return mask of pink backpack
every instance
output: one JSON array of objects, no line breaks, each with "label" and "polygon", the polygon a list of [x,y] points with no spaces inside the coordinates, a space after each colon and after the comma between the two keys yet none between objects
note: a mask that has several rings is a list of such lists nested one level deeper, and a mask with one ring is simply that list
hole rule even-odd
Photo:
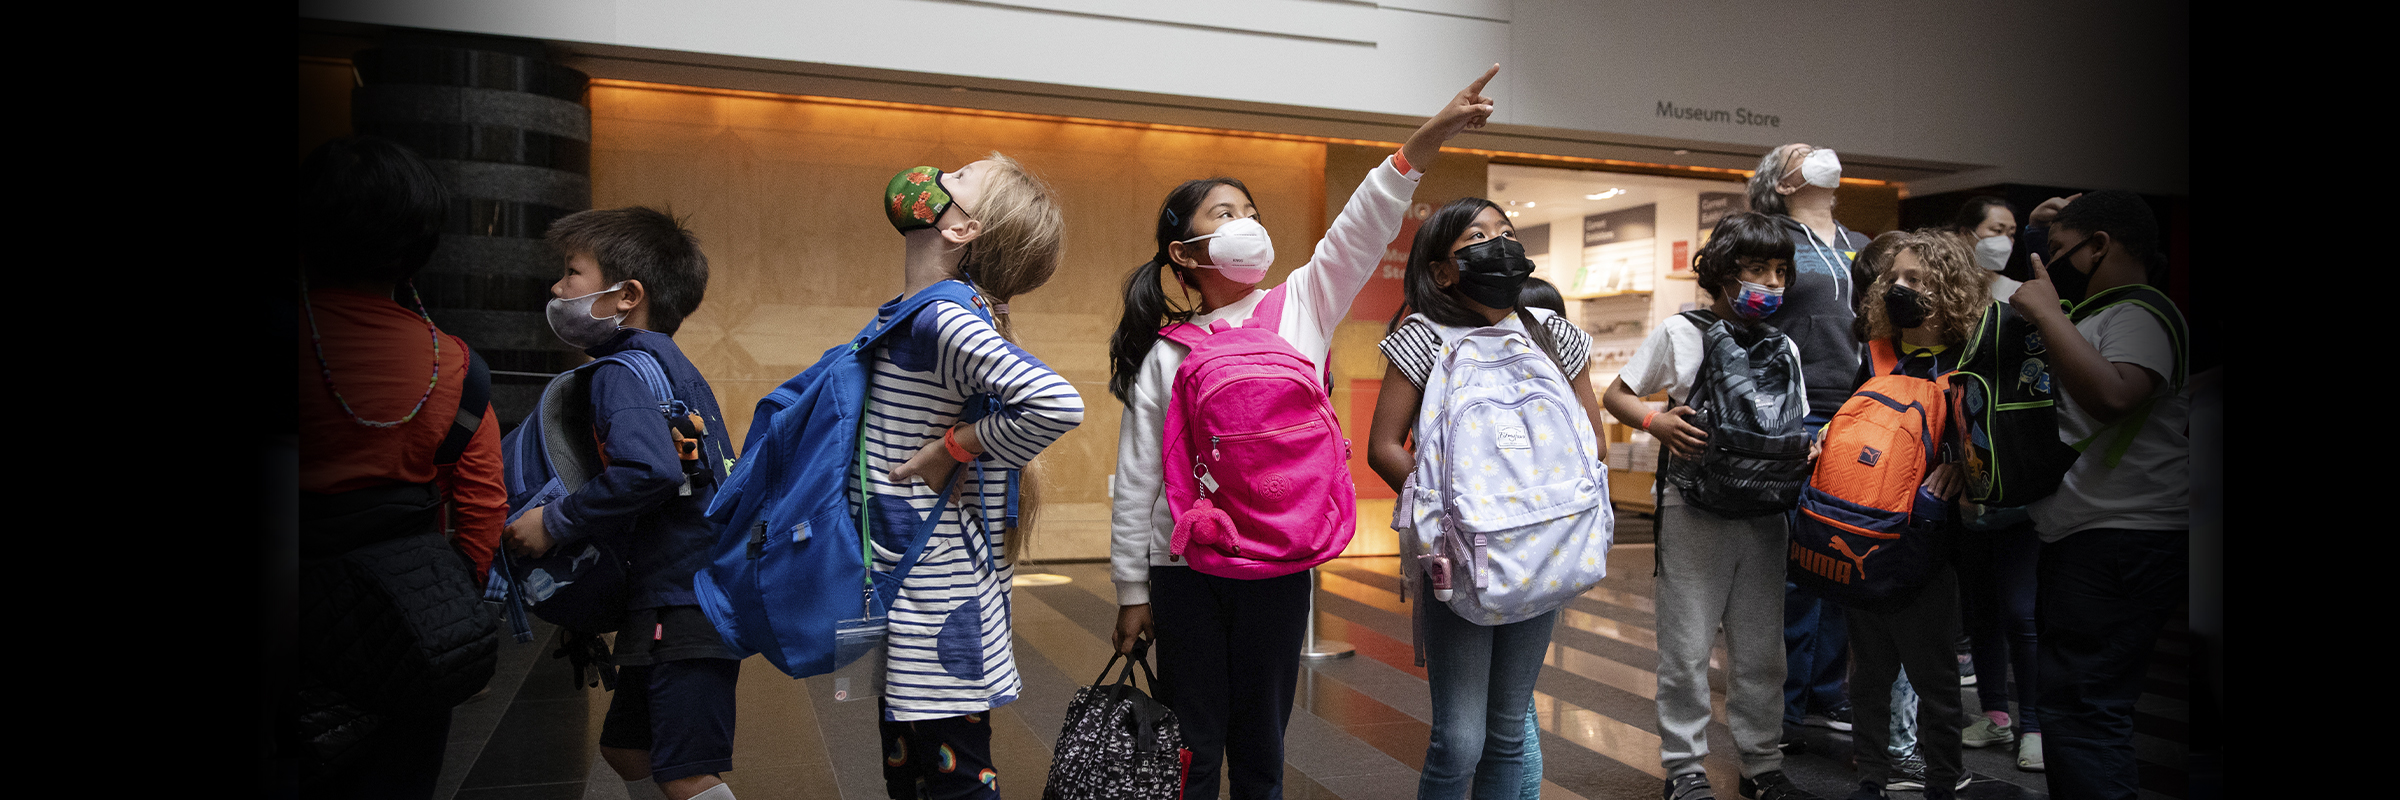
[{"label": "pink backpack", "polygon": [[1164,490],[1176,520],[1170,550],[1203,574],[1240,579],[1264,579],[1306,570],[1342,553],[1355,530],[1355,490],[1348,475],[1349,441],[1343,437],[1318,369],[1277,333],[1286,291],[1280,286],[1268,292],[1246,324],[1236,327],[1220,321],[1205,330],[1184,322],[1161,329],[1160,336],[1192,348],[1176,373],[1165,419]]}]

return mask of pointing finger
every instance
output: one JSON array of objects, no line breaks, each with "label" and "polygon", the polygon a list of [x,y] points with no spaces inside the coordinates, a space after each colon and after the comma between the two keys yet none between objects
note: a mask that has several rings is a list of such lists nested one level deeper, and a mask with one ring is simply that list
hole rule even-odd
[{"label": "pointing finger", "polygon": [[1484,87],[1496,76],[1500,69],[1500,65],[1495,63],[1483,74],[1468,86],[1465,93],[1471,97],[1479,97]]}]

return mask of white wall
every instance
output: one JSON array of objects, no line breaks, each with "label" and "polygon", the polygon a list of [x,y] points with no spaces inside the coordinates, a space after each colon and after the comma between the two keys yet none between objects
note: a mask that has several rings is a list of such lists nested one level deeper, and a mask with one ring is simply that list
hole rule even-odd
[{"label": "white wall", "polygon": [[[1490,133],[1461,138],[1462,146],[1748,169],[1767,146],[1801,140],[1844,152],[1853,176],[1907,180],[1916,194],[2001,182],[2114,187],[2169,194],[2188,193],[2188,7],[2160,0],[2105,5],[2046,0],[2007,4],[1879,0],[1695,3],[1658,0],[1600,3],[1578,0],[1217,0],[1204,3],[1107,0],[303,0],[301,17],[549,39],[594,60],[577,65],[604,77],[660,76],[719,85],[794,92],[792,81],[841,84],[828,92],[923,102],[947,82],[997,90],[1000,97],[952,96],[953,103],[1159,122],[1190,122],[1195,108],[1253,129],[1395,140],[1489,63],[1504,64],[1490,91],[1501,105]],[[1691,108],[1763,112],[1776,118],[1774,126],[1661,118],[1660,101]]]}]

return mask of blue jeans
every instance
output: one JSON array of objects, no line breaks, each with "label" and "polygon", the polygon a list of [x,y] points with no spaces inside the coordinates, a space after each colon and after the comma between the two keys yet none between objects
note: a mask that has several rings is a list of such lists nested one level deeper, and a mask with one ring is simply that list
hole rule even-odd
[{"label": "blue jeans", "polygon": [[[1783,635],[1787,662],[1784,689],[1785,702],[1784,719],[1788,725],[1800,725],[1809,711],[1832,711],[1847,704],[1848,634],[1843,609],[1797,584],[1785,583],[1785,614]],[[1802,421],[1813,437],[1831,419],[1828,411],[1823,417],[1813,413]]]},{"label": "blue jeans", "polygon": [[1515,800],[1522,796],[1526,722],[1531,697],[1559,614],[1554,611],[1520,622],[1488,627],[1466,621],[1439,601],[1426,602],[1426,663],[1432,699],[1433,724],[1418,795],[1419,800],[1448,800],[1466,794],[1468,775],[1473,774],[1473,797],[1479,800]]}]

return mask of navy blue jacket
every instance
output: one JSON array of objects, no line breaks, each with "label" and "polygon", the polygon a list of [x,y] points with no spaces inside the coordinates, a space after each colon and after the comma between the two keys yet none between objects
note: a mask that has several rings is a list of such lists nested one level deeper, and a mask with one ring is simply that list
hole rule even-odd
[{"label": "navy blue jacket", "polygon": [[1853,378],[1863,361],[1860,346],[1851,333],[1858,295],[1865,291],[1873,276],[1862,276],[1853,266],[1854,255],[1869,243],[1868,237],[1838,225],[1833,249],[1825,246],[1804,225],[1787,216],[1775,216],[1794,244],[1795,279],[1784,291],[1782,306],[1766,321],[1792,339],[1799,352],[1812,416],[1828,418],[1849,398]]},{"label": "navy blue jacket", "polygon": [[[718,528],[703,515],[718,485],[705,475],[692,477],[690,495],[680,493],[687,480],[656,398],[631,370],[614,364],[600,366],[591,381],[592,420],[609,465],[578,492],[544,509],[543,528],[562,545],[589,536],[606,536],[630,563],[629,578],[634,585],[629,610],[695,604],[693,574],[707,565]],[[641,350],[654,356],[674,386],[676,397],[704,419],[711,446],[701,452],[704,459],[730,459],[731,452],[724,421],[710,386],[668,335],[626,327],[604,344],[585,351],[595,358],[626,350]],[[712,464],[707,473],[722,476],[728,465]]]}]

